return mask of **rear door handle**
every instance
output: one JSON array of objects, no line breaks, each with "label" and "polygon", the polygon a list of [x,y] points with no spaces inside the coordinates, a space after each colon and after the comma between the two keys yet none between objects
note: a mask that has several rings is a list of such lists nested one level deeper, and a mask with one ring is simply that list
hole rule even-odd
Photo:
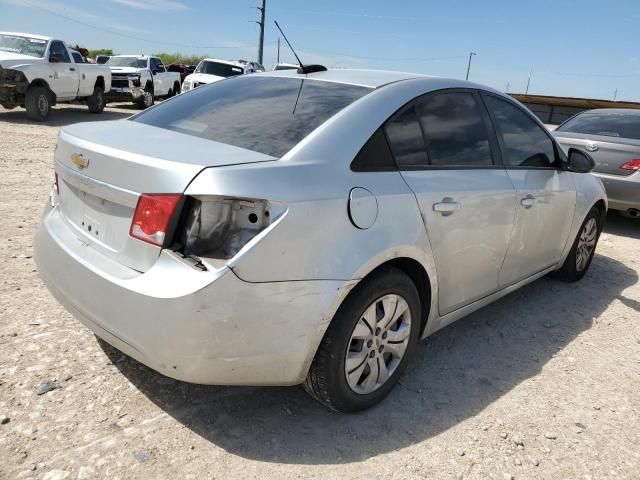
[{"label": "rear door handle", "polygon": [[75,68],[74,67],[70,67],[69,70],[71,71],[75,71]]},{"label": "rear door handle", "polygon": [[527,195],[521,199],[521,205],[526,208],[530,208],[534,206],[536,202],[536,198],[531,194]]},{"label": "rear door handle", "polygon": [[440,213],[444,216],[447,216],[452,214],[461,207],[461,204],[453,199],[448,197],[446,197],[440,202],[433,204],[433,211]]}]

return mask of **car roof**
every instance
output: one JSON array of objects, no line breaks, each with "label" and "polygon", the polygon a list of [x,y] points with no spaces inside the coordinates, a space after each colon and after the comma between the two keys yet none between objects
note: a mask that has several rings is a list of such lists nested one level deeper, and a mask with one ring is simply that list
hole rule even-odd
[{"label": "car roof", "polygon": [[638,109],[611,108],[605,108],[601,109],[596,109],[586,110],[580,113],[591,114],[597,114],[604,115],[608,114],[640,116],[640,110]]},{"label": "car roof", "polygon": [[[421,74],[404,72],[377,70],[355,69],[329,69],[329,70],[311,73],[306,75],[307,78],[361,86],[373,88],[377,88],[390,83],[416,78],[437,78]],[[259,75],[286,77],[300,77],[296,70],[276,70],[260,73]]]},{"label": "car roof", "polygon": [[46,36],[37,34],[26,33],[14,32],[6,32],[2,31],[0,34],[10,35],[17,36],[33,38],[35,39],[49,41],[53,39],[53,37]]}]

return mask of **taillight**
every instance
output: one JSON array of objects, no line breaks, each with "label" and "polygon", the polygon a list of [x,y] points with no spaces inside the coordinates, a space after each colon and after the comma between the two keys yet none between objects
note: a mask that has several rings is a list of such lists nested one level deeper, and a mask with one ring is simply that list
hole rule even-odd
[{"label": "taillight", "polygon": [[135,238],[158,246],[162,246],[174,212],[177,205],[181,198],[181,194],[142,194],[139,198],[130,229],[130,235]]},{"label": "taillight", "polygon": [[627,162],[620,166],[620,169],[630,171],[640,171],[640,159],[635,159]]}]

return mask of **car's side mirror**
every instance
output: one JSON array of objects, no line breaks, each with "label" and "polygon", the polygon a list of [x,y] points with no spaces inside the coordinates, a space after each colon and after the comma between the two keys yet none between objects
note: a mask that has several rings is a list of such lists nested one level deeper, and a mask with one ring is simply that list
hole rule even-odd
[{"label": "car's side mirror", "polygon": [[568,152],[568,161],[567,165],[569,171],[580,173],[587,173],[592,171],[595,166],[595,162],[593,158],[587,153],[581,150],[574,148],[570,148]]}]

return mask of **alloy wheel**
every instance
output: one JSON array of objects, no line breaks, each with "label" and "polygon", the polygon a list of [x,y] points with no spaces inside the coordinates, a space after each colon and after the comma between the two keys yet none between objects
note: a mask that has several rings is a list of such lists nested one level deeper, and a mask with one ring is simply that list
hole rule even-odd
[{"label": "alloy wheel", "polygon": [[576,252],[576,270],[581,271],[585,269],[592,254],[595,248],[598,228],[596,218],[590,218],[584,226],[580,234]]},{"label": "alloy wheel", "polygon": [[379,298],[367,307],[353,330],[346,353],[345,362],[345,373],[348,385],[355,393],[365,395],[371,393],[385,384],[399,366],[407,350],[411,329],[411,314],[409,306],[405,299],[395,294],[389,294]]}]

